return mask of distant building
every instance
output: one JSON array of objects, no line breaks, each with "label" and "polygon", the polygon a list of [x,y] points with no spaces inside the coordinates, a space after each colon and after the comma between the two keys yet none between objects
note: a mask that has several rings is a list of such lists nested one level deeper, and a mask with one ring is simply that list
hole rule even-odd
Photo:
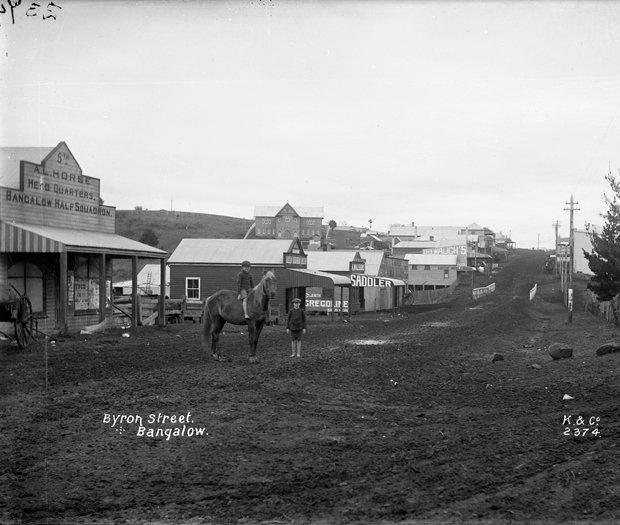
[{"label": "distant building", "polygon": [[306,288],[317,287],[329,290],[332,296],[344,295],[342,288],[351,288],[351,277],[308,269],[306,254],[299,239],[289,240],[257,239],[183,239],[167,261],[170,268],[170,296],[174,298],[186,297],[190,300],[203,300],[222,288],[236,291],[238,274],[243,260],[249,260],[252,266],[251,271],[255,285],[259,283],[264,270],[274,270],[278,280],[277,293],[271,304],[285,312],[290,308],[292,299],[298,296],[302,301],[302,307],[305,307]]},{"label": "distant building", "polygon": [[[140,295],[160,295],[161,291],[161,274],[159,265],[155,264],[145,264],[141,271],[137,274],[137,284]],[[132,280],[127,280],[113,283],[113,290],[116,295],[131,295],[133,289]],[[170,289],[170,268],[166,266],[166,282],[164,292],[165,296],[169,297]]]},{"label": "distant building", "polygon": [[320,238],[322,233],[322,223],[324,216],[324,211],[322,207],[294,207],[287,202],[284,206],[279,207],[267,206],[256,206],[254,211],[255,223],[254,234],[256,238],[271,239],[293,239],[298,238],[303,241],[311,241],[317,237]]},{"label": "distant building", "polygon": [[[403,258],[388,255],[382,250],[331,250],[326,252],[320,252],[308,253],[308,268],[321,271],[350,276],[352,283],[350,294],[351,311],[375,311],[395,308],[404,304],[408,271],[407,261]],[[355,278],[356,273],[361,279]]]},{"label": "distant building", "polygon": [[593,231],[577,229],[573,230],[574,244],[574,272],[589,275],[593,275],[593,272],[590,270],[588,261],[584,255],[584,251],[591,254],[593,247],[591,238],[592,232],[594,232],[600,235],[602,231],[602,228],[598,226],[592,225],[591,230]]},{"label": "distant building", "polygon": [[457,280],[458,276],[457,269],[457,254],[441,253],[417,253],[405,255],[409,265],[408,283],[411,290],[421,290],[443,288],[453,285]]}]

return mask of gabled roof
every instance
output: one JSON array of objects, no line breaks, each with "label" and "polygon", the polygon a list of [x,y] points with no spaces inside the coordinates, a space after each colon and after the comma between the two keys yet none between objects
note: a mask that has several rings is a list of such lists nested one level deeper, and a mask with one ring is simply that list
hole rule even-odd
[{"label": "gabled roof", "polygon": [[365,275],[379,275],[381,264],[385,256],[385,252],[382,250],[333,250],[327,253],[349,253],[352,261],[354,254],[359,252],[361,259],[365,260]]},{"label": "gabled roof", "polygon": [[280,213],[288,204],[300,217],[320,218],[324,218],[324,211],[323,207],[308,207],[294,206],[287,203],[285,206],[255,206],[254,213],[254,217],[274,217]]},{"label": "gabled roof", "polygon": [[350,269],[349,263],[353,260],[358,253],[353,251],[337,251],[332,250],[328,251],[315,251],[307,252],[307,269],[329,272],[336,271],[349,271]]},{"label": "gabled roof", "polygon": [[[160,286],[161,282],[161,272],[159,264],[145,264],[141,271],[137,274],[137,286],[142,287],[147,285],[156,286]],[[132,287],[132,280],[125,280],[125,281],[114,282],[114,287]],[[170,268],[166,266],[166,285],[169,285],[170,279]]]},{"label": "gabled roof", "polygon": [[443,237],[454,237],[459,235],[461,231],[465,230],[466,228],[462,226],[416,226],[418,235],[423,236],[432,236],[436,239]]},{"label": "gabled roof", "polygon": [[41,164],[43,160],[56,148],[53,147],[0,147],[0,186],[19,187],[20,161],[26,161],[37,164]]},{"label": "gabled roof", "polygon": [[455,254],[406,254],[404,259],[407,259],[410,265],[449,265],[456,266],[458,256]]},{"label": "gabled roof", "polygon": [[423,240],[418,241],[402,241],[394,245],[393,248],[403,249],[420,248],[433,248],[438,246],[437,241]]},{"label": "gabled roof", "polygon": [[289,252],[294,245],[299,245],[299,240],[249,239],[182,239],[177,247],[168,260],[168,264],[209,264],[236,265],[240,266],[242,261],[249,260],[252,265],[269,266],[283,266],[283,253]]}]

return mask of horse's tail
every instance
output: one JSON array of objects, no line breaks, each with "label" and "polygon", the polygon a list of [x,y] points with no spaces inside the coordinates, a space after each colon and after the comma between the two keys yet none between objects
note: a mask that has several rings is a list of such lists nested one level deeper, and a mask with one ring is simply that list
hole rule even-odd
[{"label": "horse's tail", "polygon": [[213,322],[209,306],[209,302],[212,297],[208,297],[205,301],[203,315],[203,340],[207,341],[210,337],[211,333],[212,325]]}]

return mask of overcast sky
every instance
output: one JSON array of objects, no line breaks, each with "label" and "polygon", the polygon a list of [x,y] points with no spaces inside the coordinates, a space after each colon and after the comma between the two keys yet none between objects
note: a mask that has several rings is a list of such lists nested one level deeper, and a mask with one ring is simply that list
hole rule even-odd
[{"label": "overcast sky", "polygon": [[553,247],[554,221],[561,221],[560,235],[568,235],[569,215],[564,209],[572,193],[579,204],[574,226],[583,227],[586,221],[603,225],[604,193],[611,193],[604,176],[620,168],[620,2],[566,2],[246,1],[229,2],[53,0],[56,7],[40,0],[36,17],[27,2],[0,17],[1,46],[0,95],[2,115],[0,146],[54,146],[65,140],[86,174],[100,179],[104,202],[119,209],[169,209],[252,218],[255,205],[324,206],[326,221],[372,227],[386,231],[392,223],[447,226],[475,223],[511,235],[519,247]]}]

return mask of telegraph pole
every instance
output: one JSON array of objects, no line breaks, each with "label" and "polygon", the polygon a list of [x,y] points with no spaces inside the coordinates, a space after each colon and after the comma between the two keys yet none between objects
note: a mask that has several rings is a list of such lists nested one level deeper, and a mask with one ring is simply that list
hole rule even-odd
[{"label": "telegraph pole", "polygon": [[558,251],[559,243],[559,235],[558,230],[560,225],[559,221],[556,220],[552,225],[555,229],[555,254],[556,256],[554,272],[557,276],[559,273],[559,255]]},{"label": "telegraph pole", "polygon": [[569,257],[568,280],[568,310],[569,308],[568,322],[572,324],[573,296],[573,282],[574,260],[574,237],[573,226],[574,222],[573,220],[574,212],[581,209],[576,207],[579,203],[574,201],[572,194],[570,200],[566,205],[569,205],[569,208],[564,208],[565,211],[570,211],[570,225],[569,248]]}]

